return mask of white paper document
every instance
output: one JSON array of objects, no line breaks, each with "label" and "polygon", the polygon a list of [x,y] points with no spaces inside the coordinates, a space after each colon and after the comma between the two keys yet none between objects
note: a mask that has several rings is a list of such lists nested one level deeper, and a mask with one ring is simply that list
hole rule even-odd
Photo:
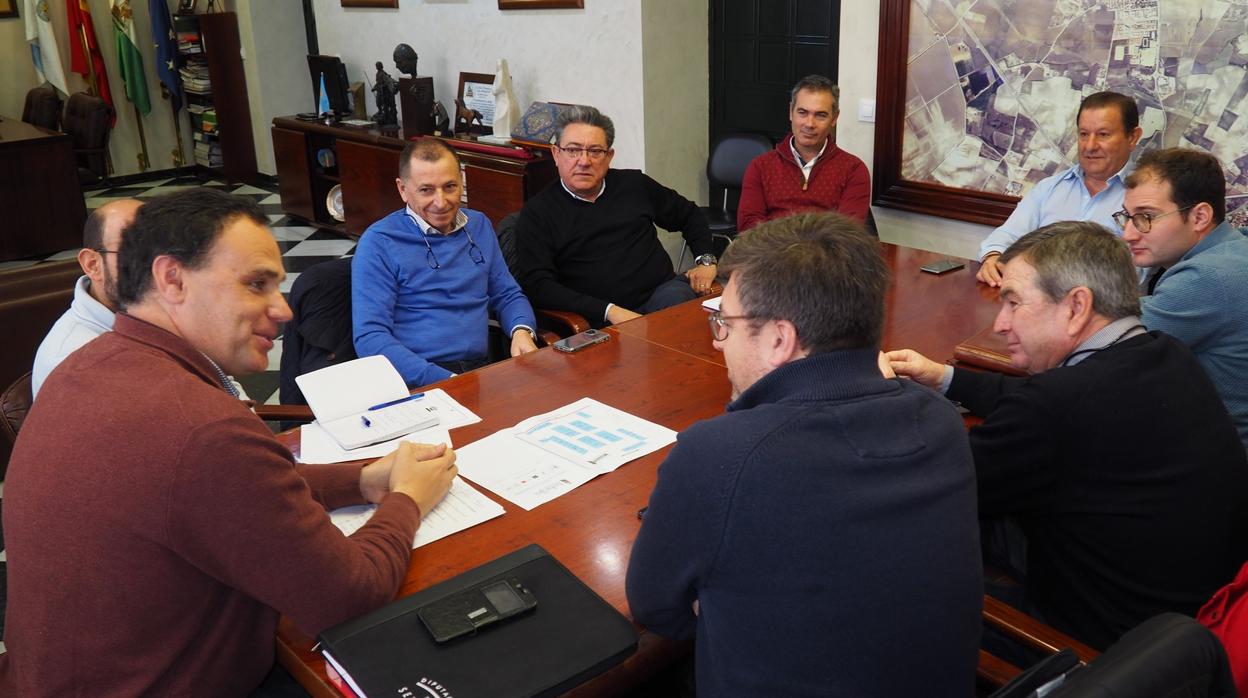
[{"label": "white paper document", "polygon": [[441,389],[425,391],[423,398],[409,403],[404,403],[438,416],[439,420],[437,425],[369,446],[348,450],[343,448],[316,422],[304,425],[300,432],[300,451],[299,462],[310,463],[333,463],[364,459],[376,459],[393,452],[403,440],[434,444],[443,443],[452,446],[448,430],[482,421],[480,417],[466,408]]},{"label": "white paper document", "polygon": [[[433,510],[423,517],[412,546],[414,549],[502,515],[504,508],[478,491],[460,478],[456,476],[447,495]],[[331,521],[346,535],[351,535],[365,524],[371,517],[378,505],[364,505],[341,508],[330,512]]]},{"label": "white paper document", "polygon": [[706,310],[710,312],[715,312],[720,311],[721,307],[722,295],[703,301],[701,305]]},{"label": "white paper document", "polygon": [[589,398],[583,398],[566,407],[527,419],[509,429],[504,429],[459,450],[457,462],[461,475],[527,510],[563,495],[599,475],[611,472],[627,462],[658,450],[674,442],[676,432]]},{"label": "white paper document", "polygon": [[336,463],[358,460],[374,460],[385,456],[398,449],[399,443],[405,440],[417,443],[438,444],[443,443],[452,447],[449,431],[440,425],[407,434],[397,438],[368,446],[349,450],[343,449],[316,421],[302,426],[300,433],[300,455],[297,460],[303,463],[317,463],[321,464]]}]

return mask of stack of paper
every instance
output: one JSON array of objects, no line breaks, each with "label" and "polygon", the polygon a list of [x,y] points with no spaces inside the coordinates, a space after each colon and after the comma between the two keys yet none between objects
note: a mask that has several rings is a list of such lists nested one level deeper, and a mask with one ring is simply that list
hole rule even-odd
[{"label": "stack of paper", "polygon": [[[446,497],[430,512],[423,516],[412,547],[417,548],[504,514],[504,508],[481,493],[456,476]],[[376,504],[341,508],[330,513],[331,521],[346,535],[351,535],[368,521],[376,509]]]},{"label": "stack of paper", "polygon": [[676,432],[589,398],[583,398],[563,408],[527,419],[510,429],[504,429],[459,450],[457,464],[462,475],[527,510],[561,496],[596,477],[613,471],[625,463],[658,450],[674,442]]}]

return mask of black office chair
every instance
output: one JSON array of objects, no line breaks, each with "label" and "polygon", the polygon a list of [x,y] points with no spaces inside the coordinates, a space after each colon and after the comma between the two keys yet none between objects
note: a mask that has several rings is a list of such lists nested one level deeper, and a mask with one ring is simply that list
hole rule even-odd
[{"label": "black office chair", "polygon": [[[721,253],[736,235],[736,212],[745,172],[750,162],[755,158],[773,149],[773,144],[766,135],[755,133],[739,133],[720,137],[713,146],[707,164],[707,176],[710,184],[712,205],[700,209],[707,218],[713,238],[722,243],[722,247],[716,246],[717,253]],[[687,248],[683,248],[677,267],[678,271],[682,266]]]},{"label": "black office chair", "polygon": [[1146,621],[1126,633],[1101,655],[1082,665],[1070,650],[1054,655],[992,694],[992,698],[1002,698],[1041,695],[1054,698],[1234,698],[1236,692],[1227,657],[1219,641],[1210,631],[1193,619],[1177,613],[1164,613]]},{"label": "black office chair", "polygon": [[281,403],[285,405],[304,405],[306,401],[295,380],[297,376],[332,365],[357,358],[353,344],[351,302],[351,258],[342,258],[316,264],[300,274],[292,284],[289,301],[293,316],[285,325],[279,375]]}]

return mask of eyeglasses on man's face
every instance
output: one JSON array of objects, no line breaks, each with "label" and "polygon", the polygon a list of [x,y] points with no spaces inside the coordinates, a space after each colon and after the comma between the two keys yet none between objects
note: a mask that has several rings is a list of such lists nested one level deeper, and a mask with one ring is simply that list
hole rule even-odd
[{"label": "eyeglasses on man's face", "polygon": [[554,147],[565,155],[574,159],[578,159],[584,155],[592,161],[596,161],[600,160],[610,152],[609,149],[594,147],[589,148],[576,146],[570,147],[566,147],[555,145]]},{"label": "eyeglasses on man's face", "polygon": [[717,341],[723,341],[728,337],[731,326],[727,321],[738,320],[748,320],[757,319],[757,317],[752,315],[739,315],[733,316],[723,315],[721,311],[714,311],[708,317],[708,322],[713,338]]},{"label": "eyeglasses on man's face", "polygon": [[1148,233],[1151,229],[1152,221],[1167,216],[1184,211],[1194,207],[1194,204],[1171,211],[1159,214],[1141,213],[1130,214],[1124,209],[1112,214],[1112,217],[1120,227],[1125,228],[1127,222],[1130,221],[1139,233]]}]

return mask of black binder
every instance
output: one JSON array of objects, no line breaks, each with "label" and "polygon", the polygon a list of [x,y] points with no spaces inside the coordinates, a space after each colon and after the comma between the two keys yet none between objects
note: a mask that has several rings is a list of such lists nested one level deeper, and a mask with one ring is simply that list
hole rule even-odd
[{"label": "black binder", "polygon": [[[362,698],[398,696],[449,696],[454,698],[551,696],[560,694],[619,663],[636,650],[638,637],[631,623],[535,543],[402,599],[374,612],[326,630],[317,637],[323,654]],[[480,583],[515,576],[537,597],[538,605],[533,611],[481,629],[474,636],[463,637],[437,645],[416,613],[420,607]]]}]

